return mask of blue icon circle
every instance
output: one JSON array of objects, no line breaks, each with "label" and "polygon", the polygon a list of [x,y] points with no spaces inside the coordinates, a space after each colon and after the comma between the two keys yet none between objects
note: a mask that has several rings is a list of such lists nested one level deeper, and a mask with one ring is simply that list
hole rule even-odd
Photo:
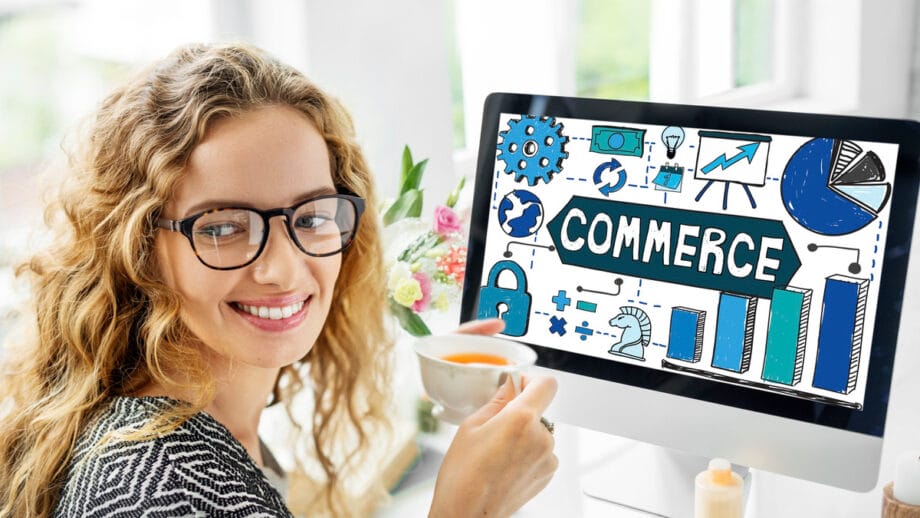
[{"label": "blue icon circle", "polygon": [[519,189],[510,192],[503,197],[498,208],[498,217],[501,228],[507,234],[512,237],[520,238],[535,234],[541,228],[544,212],[542,203],[537,196],[526,190]]},{"label": "blue icon circle", "polygon": [[806,229],[819,234],[835,236],[849,234],[864,227],[876,219],[877,215],[844,195],[831,177],[841,158],[835,150],[835,140],[827,138],[816,138],[805,143],[794,153],[786,165],[780,184],[782,200],[787,211],[794,220]]},{"label": "blue icon circle", "polygon": [[621,148],[625,142],[625,138],[622,134],[617,132],[611,134],[608,140],[608,144],[610,148],[615,150]]}]

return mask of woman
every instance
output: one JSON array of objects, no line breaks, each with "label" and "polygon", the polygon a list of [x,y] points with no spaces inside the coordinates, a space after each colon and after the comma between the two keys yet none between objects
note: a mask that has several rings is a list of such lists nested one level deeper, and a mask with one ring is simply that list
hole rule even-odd
[{"label": "woman", "polygon": [[[25,516],[189,515],[288,516],[287,508],[262,467],[272,463],[256,432],[266,402],[291,405],[292,397],[307,386],[312,390],[314,406],[310,423],[301,423],[325,476],[325,490],[316,496],[333,515],[358,513],[344,497],[342,479],[369,448],[371,430],[386,422],[389,348],[381,312],[385,300],[379,229],[371,208],[377,206],[372,179],[344,109],[298,73],[256,49],[238,46],[192,46],[178,50],[114,92],[100,107],[84,145],[73,160],[75,182],[61,198],[62,233],[53,247],[24,266],[34,282],[36,336],[8,352],[0,398],[0,515]],[[508,385],[460,427],[438,474],[431,516],[508,515],[545,487],[556,467],[552,438],[539,419],[556,391],[552,378],[533,378],[516,398]],[[342,437],[357,437],[358,446],[342,461],[332,453]],[[500,320],[471,324],[461,331],[489,334],[502,330]]]}]

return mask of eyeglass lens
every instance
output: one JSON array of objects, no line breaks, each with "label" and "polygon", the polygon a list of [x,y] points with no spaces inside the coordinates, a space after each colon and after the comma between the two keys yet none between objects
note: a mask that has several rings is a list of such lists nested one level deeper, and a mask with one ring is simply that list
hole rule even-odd
[{"label": "eyeglass lens", "polygon": [[[261,249],[267,230],[262,216],[256,211],[244,209],[222,209],[204,214],[195,221],[192,231],[194,248],[202,261],[213,267],[226,268],[244,265],[254,259]],[[337,253],[350,243],[355,231],[357,216],[355,206],[350,200],[334,197],[312,200],[296,208],[287,223],[291,234],[302,250],[311,255],[321,256]]]}]

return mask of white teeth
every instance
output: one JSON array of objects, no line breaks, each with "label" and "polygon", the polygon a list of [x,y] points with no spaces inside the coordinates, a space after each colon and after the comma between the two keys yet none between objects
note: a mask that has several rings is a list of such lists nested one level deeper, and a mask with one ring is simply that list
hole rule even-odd
[{"label": "white teeth", "polygon": [[283,318],[288,318],[297,313],[303,308],[304,300],[290,305],[281,307],[252,306],[241,304],[235,304],[242,310],[254,316],[267,319],[275,320],[279,320]]}]

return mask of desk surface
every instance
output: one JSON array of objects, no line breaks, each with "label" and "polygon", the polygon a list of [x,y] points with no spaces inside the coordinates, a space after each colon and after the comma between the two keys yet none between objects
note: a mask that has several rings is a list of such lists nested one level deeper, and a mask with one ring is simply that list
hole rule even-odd
[{"label": "desk surface", "polygon": [[[745,510],[745,518],[775,517],[794,518],[817,518],[824,517],[847,518],[862,518],[879,515],[881,507],[882,487],[893,478],[895,461],[900,451],[917,446],[916,431],[920,429],[920,412],[911,409],[909,423],[904,419],[899,419],[891,425],[898,430],[885,445],[879,482],[872,491],[865,493],[852,492],[758,470],[751,470],[750,491]],[[606,460],[612,460],[625,449],[637,446],[633,441],[611,437],[605,434],[557,423],[557,455],[560,460],[559,470],[547,488],[519,511],[515,516],[525,518],[568,516],[572,518],[581,517],[602,517],[647,518],[652,515],[591,497],[583,493],[581,481]],[[381,518],[416,516],[426,516],[433,491],[436,466],[426,468],[428,478],[397,493],[389,506],[379,511],[375,516]],[[446,447],[456,428],[447,427],[436,436],[422,439],[424,447],[438,450]],[[594,462],[585,462],[589,451],[595,458]],[[440,459],[435,455],[430,462],[437,463]],[[688,509],[688,516],[692,515],[692,509]]]}]

